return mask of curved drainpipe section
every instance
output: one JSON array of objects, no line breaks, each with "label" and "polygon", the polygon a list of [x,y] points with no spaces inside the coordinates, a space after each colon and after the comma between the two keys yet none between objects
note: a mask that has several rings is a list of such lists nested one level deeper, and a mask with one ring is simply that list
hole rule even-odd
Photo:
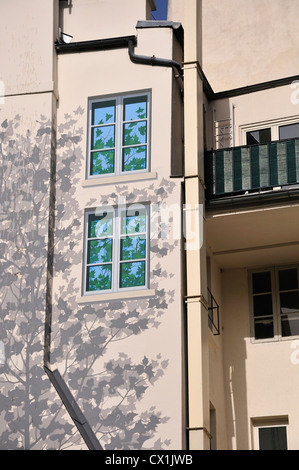
[{"label": "curved drainpipe section", "polygon": [[136,42],[135,42],[130,39],[128,42],[129,57],[133,63],[147,65],[155,66],[170,67],[177,71],[179,77],[183,78],[183,70],[179,63],[171,59],[165,59],[157,58],[153,55],[151,58],[150,56],[136,55],[134,51]]}]

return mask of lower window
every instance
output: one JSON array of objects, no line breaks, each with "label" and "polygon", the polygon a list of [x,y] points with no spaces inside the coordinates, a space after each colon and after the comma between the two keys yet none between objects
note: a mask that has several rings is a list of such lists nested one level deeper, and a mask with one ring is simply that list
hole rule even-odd
[{"label": "lower window", "polygon": [[133,205],[128,208],[109,208],[86,213],[86,220],[84,286],[84,293],[115,292],[126,289],[146,288],[148,283],[148,219],[148,206]]},{"label": "lower window", "polygon": [[277,339],[299,335],[299,277],[298,266],[289,266],[291,267],[270,268],[251,272],[251,297],[252,301],[251,316],[252,335],[257,340],[261,340],[273,338]]},{"label": "lower window", "polygon": [[259,450],[288,450],[288,439],[287,435],[288,427],[288,416],[279,416],[277,417],[257,418],[252,420],[253,428],[254,449]]},{"label": "lower window", "polygon": [[288,450],[287,443],[287,430],[286,426],[274,426],[270,427],[259,427],[259,450]]}]

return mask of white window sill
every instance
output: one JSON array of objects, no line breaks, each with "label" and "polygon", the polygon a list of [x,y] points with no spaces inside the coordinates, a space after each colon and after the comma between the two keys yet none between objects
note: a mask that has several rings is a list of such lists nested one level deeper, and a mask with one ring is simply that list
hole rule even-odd
[{"label": "white window sill", "polygon": [[143,173],[137,173],[121,175],[114,176],[100,177],[88,179],[82,181],[82,187],[87,187],[103,185],[112,184],[120,184],[132,181],[142,181],[152,179],[157,179],[157,172],[145,172]]},{"label": "white window sill", "polygon": [[79,297],[76,299],[78,304],[95,303],[104,302],[114,300],[125,300],[129,299],[134,300],[139,298],[156,296],[155,289],[147,289],[143,290],[139,290],[119,292],[112,293],[106,294],[105,293],[101,294],[91,294]]}]

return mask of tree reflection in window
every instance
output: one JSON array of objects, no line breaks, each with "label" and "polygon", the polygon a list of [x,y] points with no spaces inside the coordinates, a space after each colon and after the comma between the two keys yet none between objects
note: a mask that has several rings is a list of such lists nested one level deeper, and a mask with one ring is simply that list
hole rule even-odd
[{"label": "tree reflection in window", "polygon": [[148,163],[148,134],[149,120],[148,111],[149,95],[138,95],[133,97],[124,97],[120,96],[114,99],[102,101],[95,101],[91,103],[90,138],[90,155],[89,176],[115,174],[119,174],[134,171],[142,171],[147,169]]},{"label": "tree reflection in window", "polygon": [[87,241],[86,268],[86,291],[104,291],[146,286],[147,235],[147,207],[130,210],[115,210],[115,212],[104,212],[102,215],[88,214]]},{"label": "tree reflection in window", "polygon": [[146,162],[147,146],[145,145],[147,141],[147,96],[140,96],[142,97],[128,98],[124,100],[124,113],[123,136],[123,145],[122,168],[123,171],[141,170],[146,168]]},{"label": "tree reflection in window", "polygon": [[115,149],[115,137],[116,115],[116,100],[100,102],[93,103],[92,107],[91,138],[91,162],[90,171],[91,175],[96,175],[114,173]]},{"label": "tree reflection in window", "polygon": [[93,214],[89,214],[88,223],[87,261],[87,268],[86,287],[87,291],[111,290],[112,284],[112,262],[113,240],[113,213],[105,213],[99,217]]},{"label": "tree reflection in window", "polygon": [[146,213],[144,209],[140,211],[136,211],[123,213],[121,217],[120,264],[120,288],[136,287],[145,285],[146,244]]}]

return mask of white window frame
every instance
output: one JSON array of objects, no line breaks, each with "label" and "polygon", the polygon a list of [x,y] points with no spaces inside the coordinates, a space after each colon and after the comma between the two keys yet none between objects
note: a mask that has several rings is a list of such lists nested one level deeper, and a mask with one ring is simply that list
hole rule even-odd
[{"label": "white window frame", "polygon": [[279,128],[282,126],[294,124],[299,123],[299,115],[295,115],[297,116],[288,117],[260,122],[252,123],[240,126],[240,145],[247,145],[247,132],[251,132],[268,128],[272,129],[271,130],[271,137],[272,141],[279,141]]},{"label": "white window frame", "polygon": [[[250,332],[251,342],[256,343],[261,343],[277,341],[285,341],[297,339],[299,338],[299,335],[287,336],[282,336],[281,319],[282,314],[280,312],[280,301],[279,278],[279,271],[291,269],[297,269],[297,278],[299,283],[299,265],[288,265],[263,268],[250,270],[249,273],[249,284],[250,306]],[[271,272],[272,298],[273,316],[274,332],[274,336],[269,338],[257,339],[255,337],[254,313],[253,302],[253,297],[252,274],[259,273],[263,272]],[[295,291],[293,288],[288,291],[283,292]]]},{"label": "white window frame", "polygon": [[[139,91],[135,93],[128,93],[112,95],[108,95],[98,98],[90,98],[88,102],[88,125],[87,150],[86,179],[91,180],[117,176],[146,173],[150,171],[150,157],[151,123],[151,91],[146,90],[144,91]],[[126,171],[122,171],[123,130],[123,124],[127,123],[123,119],[123,103],[125,99],[132,98],[136,98],[141,96],[147,96],[147,117],[139,121],[147,121],[147,140],[145,144],[146,148],[146,168],[140,170]],[[98,175],[90,175],[91,158],[91,154],[97,150],[91,150],[92,134],[92,128],[97,126],[92,124],[92,108],[93,104],[102,102],[103,103],[107,101],[112,101],[112,100],[116,101],[115,132],[115,150],[114,173],[106,173]]]},{"label": "white window frame", "polygon": [[253,440],[252,444],[253,450],[260,450],[259,429],[264,428],[279,428],[281,427],[286,428],[286,435],[287,447],[289,442],[288,430],[289,422],[288,416],[278,416],[276,417],[270,417],[254,418],[251,420],[252,424],[252,440]]},{"label": "white window frame", "polygon": [[[84,253],[83,262],[83,278],[82,296],[103,295],[113,293],[139,291],[149,289],[150,249],[149,245],[150,237],[150,207],[148,202],[144,204],[133,204],[129,206],[118,207],[100,208],[88,210],[85,213]],[[87,267],[90,265],[87,263],[88,247],[89,215],[98,215],[102,212],[107,212],[113,213],[113,233],[112,237],[113,242],[112,251],[112,263],[112,272],[111,289],[89,291],[86,286],[87,278]],[[141,209],[146,211],[146,231],[139,234],[145,236],[146,244],[146,253],[144,258],[135,261],[145,261],[145,284],[141,286],[125,287],[120,287],[120,266],[123,261],[120,258],[120,241],[124,234],[121,235],[121,217],[123,212],[139,210]]]}]

